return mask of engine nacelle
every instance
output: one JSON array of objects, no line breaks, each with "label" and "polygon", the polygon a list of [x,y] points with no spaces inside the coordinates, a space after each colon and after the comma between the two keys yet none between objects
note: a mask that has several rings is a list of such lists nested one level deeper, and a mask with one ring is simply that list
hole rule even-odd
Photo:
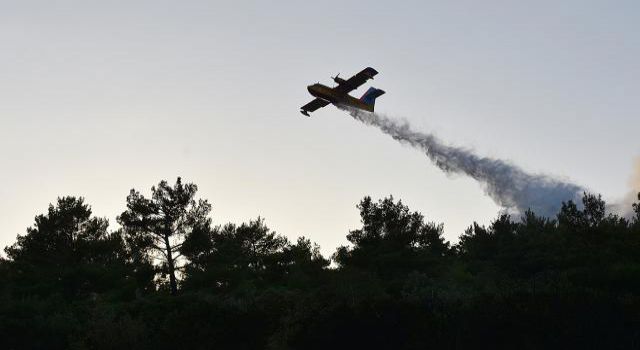
[{"label": "engine nacelle", "polygon": [[338,84],[342,84],[346,83],[346,80],[345,80],[341,78],[336,76],[337,77],[333,77],[334,82]]}]

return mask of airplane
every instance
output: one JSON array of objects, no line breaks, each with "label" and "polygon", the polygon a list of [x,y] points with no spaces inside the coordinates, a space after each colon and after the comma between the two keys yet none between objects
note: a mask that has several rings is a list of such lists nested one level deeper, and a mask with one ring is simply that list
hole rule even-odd
[{"label": "airplane", "polygon": [[302,107],[300,112],[310,118],[309,113],[326,106],[329,104],[340,105],[344,105],[372,112],[374,111],[375,99],[386,92],[371,86],[360,99],[350,96],[349,93],[365,83],[369,79],[371,79],[379,73],[371,67],[367,67],[357,74],[346,80],[339,77],[339,73],[332,78],[338,85],[332,88],[318,83],[308,86],[307,88],[310,94],[316,97],[315,99]]}]

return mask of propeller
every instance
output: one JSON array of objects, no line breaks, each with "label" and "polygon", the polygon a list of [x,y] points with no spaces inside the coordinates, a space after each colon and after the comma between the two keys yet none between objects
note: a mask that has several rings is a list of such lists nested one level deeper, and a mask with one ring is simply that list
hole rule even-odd
[{"label": "propeller", "polygon": [[345,80],[339,77],[340,72],[334,77],[331,78],[333,79],[335,83],[340,84],[346,83],[345,82]]}]

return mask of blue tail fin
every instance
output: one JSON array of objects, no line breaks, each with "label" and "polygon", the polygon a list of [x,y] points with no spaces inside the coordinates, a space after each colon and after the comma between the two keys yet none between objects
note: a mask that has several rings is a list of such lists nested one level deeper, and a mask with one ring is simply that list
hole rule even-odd
[{"label": "blue tail fin", "polygon": [[370,87],[364,94],[360,99],[363,103],[364,103],[371,106],[372,111],[375,104],[375,99],[380,96],[386,93],[385,92],[385,91],[372,87]]}]

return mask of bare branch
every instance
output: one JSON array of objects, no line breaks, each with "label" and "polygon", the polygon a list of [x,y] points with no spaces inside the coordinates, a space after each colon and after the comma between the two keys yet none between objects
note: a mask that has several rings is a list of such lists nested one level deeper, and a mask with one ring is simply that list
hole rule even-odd
[{"label": "bare branch", "polygon": [[183,254],[180,253],[178,254],[174,257],[173,256],[172,260],[176,261],[178,258],[183,257]]},{"label": "bare branch", "polygon": [[155,244],[151,244],[152,247],[162,253],[165,257],[165,258],[167,257],[167,253],[165,252],[165,248],[163,248]]}]

